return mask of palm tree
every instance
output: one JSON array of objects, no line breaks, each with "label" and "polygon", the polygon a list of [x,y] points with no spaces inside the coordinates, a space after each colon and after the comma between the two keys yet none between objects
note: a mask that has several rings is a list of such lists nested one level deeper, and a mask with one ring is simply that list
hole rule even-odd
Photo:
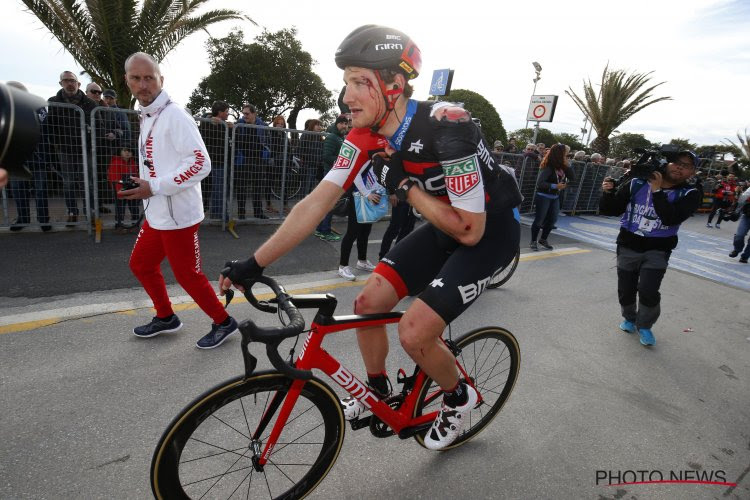
[{"label": "palm tree", "polygon": [[725,139],[726,142],[739,150],[741,154],[739,160],[744,160],[745,165],[746,164],[750,163],[750,134],[749,136],[746,128],[743,135],[737,132],[737,137],[740,145],[735,144],[731,139]]},{"label": "palm tree", "polygon": [[[188,36],[217,22],[233,19],[244,19],[254,22],[238,11],[225,9],[213,10],[195,16],[195,11],[211,0],[97,0],[22,0],[25,5],[96,82],[104,87],[116,90],[122,104],[132,107],[134,102],[124,80],[124,62],[129,55],[138,51],[149,53],[158,61],[163,60],[166,55]],[[138,3],[143,3],[139,12]]]},{"label": "palm tree", "polygon": [[671,97],[652,98],[652,90],[666,82],[659,83],[643,90],[644,86],[650,81],[651,72],[643,74],[634,72],[629,75],[623,70],[609,70],[608,65],[604,69],[598,95],[594,90],[591,81],[584,81],[584,98],[579,97],[570,87],[566,92],[589,120],[597,135],[591,145],[594,151],[606,155],[609,150],[610,144],[609,137],[617,127],[639,111],[650,105],[663,100],[671,100]]}]

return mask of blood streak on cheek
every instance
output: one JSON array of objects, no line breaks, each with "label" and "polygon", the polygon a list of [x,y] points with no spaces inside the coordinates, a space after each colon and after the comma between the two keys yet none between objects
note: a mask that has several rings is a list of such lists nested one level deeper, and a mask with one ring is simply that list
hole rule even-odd
[{"label": "blood streak on cheek", "polygon": [[465,227],[465,231],[470,231],[471,229],[471,225],[466,225]]}]

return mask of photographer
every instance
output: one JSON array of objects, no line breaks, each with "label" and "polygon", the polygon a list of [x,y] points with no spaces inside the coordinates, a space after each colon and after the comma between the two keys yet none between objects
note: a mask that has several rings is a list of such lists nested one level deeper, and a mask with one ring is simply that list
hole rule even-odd
[{"label": "photographer", "polygon": [[607,177],[602,184],[603,193],[600,199],[600,213],[604,215],[622,215],[617,243],[618,298],[624,320],[619,327],[630,334],[638,330],[641,344],[648,346],[656,344],[651,328],[660,315],[660,285],[666,270],[671,252],[676,246],[679,227],[699,206],[701,195],[695,188],[688,185],[687,180],[694,175],[698,160],[696,155],[689,151],[681,151],[673,155],[665,166],[655,166],[657,153],[649,151],[632,170],[632,178],[622,182],[615,193],[613,179]]}]

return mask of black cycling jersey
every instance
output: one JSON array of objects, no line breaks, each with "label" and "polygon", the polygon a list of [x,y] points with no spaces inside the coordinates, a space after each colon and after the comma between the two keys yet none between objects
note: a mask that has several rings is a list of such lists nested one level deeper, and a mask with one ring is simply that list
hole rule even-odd
[{"label": "black cycling jersey", "polygon": [[[409,99],[406,113],[399,128],[389,140],[391,148],[396,150],[390,161],[401,161],[406,173],[422,190],[458,208],[476,213],[498,211],[518,206],[522,200],[512,169],[499,164],[491,155],[489,147],[468,113],[462,108],[447,102],[422,102]],[[334,166],[325,179],[348,189],[356,170],[366,165],[360,153],[373,150],[372,144],[376,135],[364,129],[353,129],[347,137],[336,164],[345,168]]]}]

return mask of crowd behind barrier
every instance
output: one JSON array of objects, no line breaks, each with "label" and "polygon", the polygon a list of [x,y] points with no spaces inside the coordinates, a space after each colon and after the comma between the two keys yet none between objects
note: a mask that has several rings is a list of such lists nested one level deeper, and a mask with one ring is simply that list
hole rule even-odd
[{"label": "crowd behind barrier", "polygon": [[[118,182],[137,174],[139,121],[137,111],[113,107],[96,107],[88,116],[78,107],[63,103],[50,102],[37,149],[27,165],[33,174],[31,180],[14,180],[0,192],[0,228],[39,227],[43,230],[67,227],[86,229],[90,235],[98,220],[104,229],[124,229],[136,227],[142,216],[142,203],[127,203],[117,199]],[[203,202],[207,221],[225,225],[228,221],[253,222],[286,217],[292,205],[315,187],[323,176],[322,146],[326,133],[219,120],[215,118],[195,118],[211,159],[212,172],[202,183]],[[561,200],[562,211],[570,214],[597,213],[601,183],[605,176],[620,177],[623,168],[575,160],[571,164],[576,176]],[[524,198],[520,211],[525,214],[532,213],[539,161],[521,154],[499,153],[496,158],[513,168]],[[707,160],[701,167],[710,176],[721,169],[722,163]]]}]

